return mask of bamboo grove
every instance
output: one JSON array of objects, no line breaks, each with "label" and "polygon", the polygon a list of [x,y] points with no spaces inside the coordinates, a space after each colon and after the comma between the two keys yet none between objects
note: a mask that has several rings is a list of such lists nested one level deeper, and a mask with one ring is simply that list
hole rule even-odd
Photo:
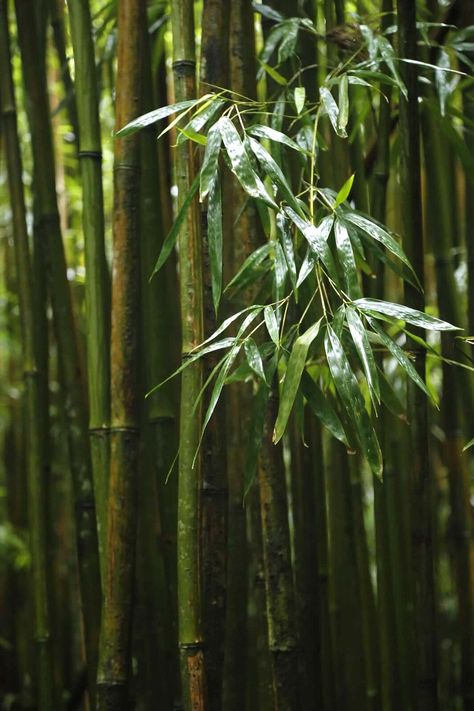
[{"label": "bamboo grove", "polygon": [[474,468],[474,7],[472,0],[273,0],[26,0],[0,0],[0,644],[1,709],[244,711],[466,711],[474,709],[474,565],[472,480]]}]

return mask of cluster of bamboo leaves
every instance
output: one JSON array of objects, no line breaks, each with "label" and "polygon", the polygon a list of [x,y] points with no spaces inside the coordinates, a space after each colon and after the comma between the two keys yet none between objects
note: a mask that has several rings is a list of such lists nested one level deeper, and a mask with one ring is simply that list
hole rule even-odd
[{"label": "cluster of bamboo leaves", "polygon": [[[207,204],[207,227],[214,307],[218,314],[223,292],[226,296],[227,316],[176,373],[212,351],[225,352],[204,387],[213,385],[202,431],[208,424],[226,383],[254,379],[256,391],[250,450],[247,459],[247,479],[252,480],[263,429],[263,408],[275,375],[280,382],[280,403],[273,436],[275,444],[284,435],[292,409],[306,401],[327,430],[351,450],[363,453],[373,473],[382,477],[382,457],[375,426],[378,409],[383,404],[400,417],[404,409],[383,368],[383,357],[392,357],[404,372],[431,398],[430,392],[413,365],[405,341],[430,348],[420,335],[407,330],[409,326],[436,331],[456,330],[456,326],[406,306],[364,296],[362,275],[375,280],[378,261],[416,287],[417,279],[396,235],[377,221],[350,206],[352,182],[365,177],[354,175],[336,192],[319,183],[318,160],[326,147],[321,124],[326,120],[340,139],[348,139],[349,86],[360,86],[372,92],[385,82],[405,94],[394,50],[387,36],[376,34],[367,26],[361,26],[362,43],[352,56],[328,75],[315,102],[308,101],[300,72],[287,80],[277,68],[295,53],[299,32],[317,33],[310,19],[284,18],[273,9],[259,4],[256,9],[276,23],[266,40],[260,59],[261,71],[267,73],[280,89],[274,100],[261,103],[221,90],[151,111],[121,129],[119,137],[176,114],[159,136],[176,126],[179,141],[193,141],[202,156],[201,167],[159,255],[153,274],[160,269],[173,249],[188,208],[198,193],[200,202]],[[265,239],[223,289],[223,183],[227,170],[234,174],[248,197],[256,205]],[[447,66],[434,68],[442,110],[460,75]],[[255,299],[246,309],[232,310],[233,299],[251,286]],[[289,179],[297,165],[298,179]],[[460,37],[459,53],[465,48]]]}]

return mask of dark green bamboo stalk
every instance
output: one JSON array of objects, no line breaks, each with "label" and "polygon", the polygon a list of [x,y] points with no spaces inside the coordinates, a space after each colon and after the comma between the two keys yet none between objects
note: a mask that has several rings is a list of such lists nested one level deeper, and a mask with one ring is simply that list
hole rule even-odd
[{"label": "dark green bamboo stalk", "polygon": [[85,246],[87,328],[87,362],[89,405],[89,431],[93,473],[102,579],[104,575],[104,558],[106,527],[106,502],[109,455],[108,429],[110,413],[110,360],[109,277],[104,245],[104,221],[101,158],[101,143],[94,49],[88,0],[69,0],[68,5],[75,66],[75,85],[79,130],[79,154],[83,190],[82,217]]},{"label": "dark green bamboo stalk", "polygon": [[[53,36],[60,67],[61,77],[64,89],[64,99],[69,120],[76,139],[76,145],[79,138],[79,126],[75,90],[68,62],[65,31],[64,12],[64,4],[56,0],[49,0],[50,23],[53,31]],[[77,63],[76,66],[75,81],[78,82],[77,69]]]},{"label": "dark green bamboo stalk", "polygon": [[[129,709],[128,685],[131,664],[130,649],[130,635],[136,539],[137,484],[139,445],[139,408],[138,371],[140,270],[139,265],[139,230],[137,206],[139,195],[139,139],[136,134],[114,142],[113,272],[112,291],[110,464],[107,511],[106,564],[97,685],[98,708],[105,711]],[[145,11],[145,3],[140,0],[121,0],[118,6],[117,91],[115,125],[118,130],[136,117],[140,108],[140,83],[141,69],[140,48],[142,36],[142,15]]]},{"label": "dark green bamboo stalk", "polygon": [[[198,362],[184,369],[181,382],[180,439],[178,503],[178,600],[179,642],[184,705],[187,710],[207,708],[207,694],[203,647],[200,522],[201,510],[201,485],[202,467],[200,454],[196,456],[200,434],[201,416],[199,408],[192,410],[200,391],[202,379],[202,365]],[[179,236],[179,259],[182,333],[182,359],[186,359],[190,351],[203,340],[203,301],[202,256],[199,229],[199,206],[193,202]],[[196,96],[193,3],[189,0],[173,1],[171,14],[173,38],[173,70],[176,101],[182,101]],[[188,141],[175,151],[175,177],[178,188],[178,204],[182,204],[195,174],[195,157],[192,142]]]},{"label": "dark green bamboo stalk", "polygon": [[1,0],[0,5],[0,95],[11,206],[12,211],[18,293],[19,297],[25,403],[27,462],[27,492],[30,548],[31,552],[31,579],[34,616],[34,635],[36,650],[38,697],[38,707],[41,711],[53,708],[57,700],[54,685],[49,581],[48,574],[50,568],[47,561],[47,526],[46,483],[44,479],[42,434],[41,419],[47,415],[41,411],[40,389],[36,356],[32,279],[32,272],[29,252],[22,178],[22,164],[19,142],[14,92],[10,58],[7,3]]},{"label": "dark green bamboo stalk", "polygon": [[[202,533],[203,609],[204,636],[206,643],[204,650],[210,711],[219,711],[222,707],[222,688],[225,628],[226,587],[227,505],[228,501],[226,447],[226,400],[221,396],[205,434],[202,445],[203,456],[202,467]],[[224,0],[205,0],[203,5],[200,72],[201,94],[208,92],[212,86],[224,87],[228,86],[229,44],[229,26],[230,4]],[[203,227],[204,336],[208,337],[216,330],[216,316],[213,305],[209,248],[207,237],[207,211],[204,206],[201,223]],[[219,361],[217,355],[211,354],[204,359],[203,376],[206,381]]]},{"label": "dark green bamboo stalk", "polygon": [[[462,453],[462,432],[459,419],[459,408],[463,407],[469,435],[472,424],[470,395],[472,379],[465,377],[466,370],[454,374],[452,366],[443,362],[442,418],[446,436],[445,449],[450,485],[451,510],[458,604],[458,631],[461,647],[462,693],[464,708],[472,708],[474,703],[474,622],[473,577],[474,571],[470,558],[472,543],[472,523],[470,519],[469,506],[470,495],[465,458]],[[450,199],[445,187],[449,169],[448,157],[438,129],[428,111],[424,110],[422,114],[423,138],[427,187],[428,220],[435,259],[439,314],[442,318],[456,324],[461,324],[460,299],[455,282],[452,250],[452,228]],[[443,356],[449,359],[457,358],[454,337],[442,336],[441,347]]]},{"label": "dark green bamboo stalk", "polygon": [[[428,441],[427,406],[425,397],[413,383],[408,383],[408,410],[411,432],[412,460],[411,519],[411,550],[412,580],[414,595],[415,663],[415,709],[435,711],[438,707],[436,618],[432,538],[432,473],[430,469]],[[400,97],[400,128],[401,156],[400,179],[404,209],[404,245],[405,251],[421,283],[424,284],[424,261],[422,211],[420,173],[420,149],[417,80],[417,68],[415,64],[404,64],[403,74],[408,94],[407,99]],[[410,0],[397,0],[400,57],[416,60],[417,50],[416,5]],[[405,303],[424,312],[424,295],[406,283],[405,288]],[[424,379],[426,354],[423,349],[415,348],[413,352],[414,363],[418,373]]]},{"label": "dark green bamboo stalk", "polygon": [[74,490],[78,557],[79,561],[81,594],[84,617],[87,658],[91,684],[95,674],[100,612],[100,577],[95,514],[90,456],[87,435],[86,412],[82,380],[74,326],[74,320],[56,199],[54,154],[46,79],[45,57],[40,51],[35,23],[31,21],[35,14],[35,4],[29,0],[18,0],[15,4],[30,127],[34,167],[38,225],[45,239],[44,250],[58,352],[60,376],[67,422],[68,445]]},{"label": "dark green bamboo stalk", "polygon": [[[176,297],[176,291],[171,288],[168,270],[163,269],[149,281],[149,275],[165,235],[161,205],[158,190],[161,166],[158,157],[155,126],[149,126],[140,133],[140,251],[141,273],[141,346],[142,381],[140,469],[142,473],[138,485],[138,508],[136,614],[137,636],[141,643],[138,665],[139,690],[143,709],[150,708],[159,701],[166,708],[171,708],[178,695],[179,666],[177,657],[176,590],[176,556],[172,557],[170,547],[175,545],[177,491],[175,475],[165,484],[177,447],[176,399],[172,396],[174,383],[170,382],[146,399],[144,395],[177,368],[177,354],[171,344],[178,326],[173,317],[172,299]],[[149,111],[154,107],[148,27],[146,21],[142,28],[142,111]],[[157,105],[166,103],[165,99]]]},{"label": "dark green bamboo stalk", "polygon": [[[469,237],[473,234],[474,228],[474,183],[471,175],[465,175],[465,188],[466,192],[465,207],[465,230],[466,240],[468,276],[468,318],[469,332],[474,333],[474,241]],[[462,96],[464,113],[466,117],[466,122],[464,135],[464,139],[471,156],[474,156],[474,134],[468,121],[474,121],[474,87],[467,81]],[[474,24],[474,7],[470,0],[463,0],[462,7],[462,26],[467,27]],[[471,62],[474,56],[474,52],[470,54]]]},{"label": "dark green bamboo stalk", "polygon": [[267,617],[268,623],[268,642],[271,660],[274,700],[275,708],[285,711],[292,711],[299,708],[298,660],[299,650],[297,640],[288,520],[285,474],[281,447],[273,445],[272,440],[273,429],[278,410],[278,396],[275,390],[271,390],[266,413],[258,470],[259,485]]}]

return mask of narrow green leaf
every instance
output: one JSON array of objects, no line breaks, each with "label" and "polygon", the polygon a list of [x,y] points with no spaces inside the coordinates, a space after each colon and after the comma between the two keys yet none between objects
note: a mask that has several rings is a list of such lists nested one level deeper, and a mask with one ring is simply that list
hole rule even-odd
[{"label": "narrow green leaf", "polygon": [[352,210],[344,210],[344,218],[353,224],[374,239],[380,242],[396,256],[407,266],[413,271],[412,267],[402,248],[394,238],[388,232],[375,222]]},{"label": "narrow green leaf", "polygon": [[280,143],[300,153],[303,153],[302,148],[294,141],[281,132],[273,128],[262,125],[256,125],[247,130],[248,135],[259,138],[264,138],[274,142]]},{"label": "narrow green leaf", "polygon": [[222,289],[222,208],[221,185],[218,172],[217,172],[209,193],[207,216],[207,236],[211,277],[211,284],[214,308],[217,315]]},{"label": "narrow green leaf", "polygon": [[261,197],[260,191],[257,184],[256,177],[249,158],[239,134],[231,120],[225,116],[219,120],[219,129],[234,173],[244,189],[248,194],[255,198]]},{"label": "narrow green leaf", "polygon": [[267,243],[258,248],[247,257],[238,272],[231,280],[226,287],[226,291],[231,288],[239,286],[248,273],[254,273],[255,269],[264,261],[269,254],[272,248],[271,243]]},{"label": "narrow green leaf", "polygon": [[280,239],[288,269],[290,280],[294,290],[296,287],[296,268],[294,252],[292,239],[288,227],[288,222],[281,210],[276,217],[276,221],[277,231]]},{"label": "narrow green leaf", "polygon": [[[191,129],[187,128],[182,129],[178,127],[177,129],[179,133],[179,137],[184,137],[189,140],[203,146],[207,145],[207,138],[204,136],[196,132]],[[177,143],[180,142],[178,137]]]},{"label": "narrow green leaf", "polygon": [[[191,132],[192,135],[197,134],[203,129],[207,123],[212,121],[223,108],[227,102],[224,98],[213,98],[207,103],[199,107],[192,119],[186,125],[183,130],[183,132]],[[184,140],[180,134],[177,143],[179,144]]]},{"label": "narrow green leaf", "polygon": [[345,135],[349,116],[349,104],[348,81],[347,74],[343,74],[339,83],[339,102],[338,106],[339,110],[338,119],[338,127],[341,135]]},{"label": "narrow green leaf", "polygon": [[321,87],[319,91],[322,103],[336,134],[341,137],[347,137],[346,131],[339,126],[339,108],[333,96],[327,87]]},{"label": "narrow green leaf", "polygon": [[349,179],[345,182],[337,194],[335,204],[335,208],[342,204],[348,197],[351,191],[355,175],[356,174],[352,174]]},{"label": "narrow green leaf", "polygon": [[327,239],[331,230],[333,222],[332,217],[323,219],[318,227],[315,226],[305,219],[300,217],[291,207],[285,207],[284,211],[301,232],[308,242],[312,250],[323,263],[332,279],[337,283],[338,279],[333,256],[327,243]]},{"label": "narrow green leaf", "polygon": [[301,382],[301,387],[303,394],[314,413],[322,423],[335,438],[343,443],[347,446],[347,440],[344,429],[338,416],[327,397],[323,393],[308,372],[305,370],[302,375]]},{"label": "narrow green leaf", "polygon": [[279,188],[284,199],[295,209],[299,211],[300,207],[283,173],[278,165],[271,156],[258,141],[250,137],[249,142],[252,151],[259,161],[262,168],[275,185]]},{"label": "narrow green leaf", "polygon": [[269,6],[256,2],[252,2],[252,6],[255,12],[259,13],[265,17],[272,20],[279,22],[284,20],[284,16],[280,13]]},{"label": "narrow green leaf", "polygon": [[202,165],[200,173],[200,201],[203,202],[208,193],[215,178],[216,172],[218,168],[219,157],[221,145],[221,135],[218,121],[209,131],[207,137],[207,144],[204,153]]},{"label": "narrow green leaf", "polygon": [[278,49],[278,59],[279,65],[283,63],[293,55],[295,54],[296,47],[299,29],[299,20],[295,18],[291,18],[285,21],[286,28],[285,29],[285,33]]},{"label": "narrow green leaf", "polygon": [[359,298],[353,302],[357,307],[363,311],[379,313],[397,319],[402,320],[425,329],[442,331],[455,330],[462,330],[457,327],[449,323],[425,313],[406,306],[377,299]]},{"label": "narrow green leaf", "polygon": [[222,323],[216,330],[213,334],[212,334],[199,345],[192,351],[198,350],[221,334],[234,322],[241,316],[246,313],[258,315],[258,313],[262,311],[264,307],[259,305],[253,305],[233,314],[222,322]]},{"label": "narrow green leaf", "polygon": [[314,252],[308,247],[308,249],[301,265],[296,284],[296,286],[298,289],[315,267],[315,261]]},{"label": "narrow green leaf", "polygon": [[348,232],[344,224],[336,218],[334,231],[338,257],[344,272],[344,278],[347,292],[351,298],[356,298],[360,296],[361,292],[359,284],[357,270],[351,242],[349,238]]},{"label": "narrow green leaf", "polygon": [[269,65],[263,61],[259,60],[259,64],[270,77],[277,83],[282,86],[287,86],[287,79],[274,68]]},{"label": "narrow green leaf", "polygon": [[265,373],[263,368],[263,364],[260,352],[255,342],[252,338],[248,338],[245,342],[244,347],[247,362],[250,367],[255,374],[264,381],[266,380]]},{"label": "narrow green leaf", "polygon": [[382,456],[376,434],[365,405],[359,386],[340,341],[333,329],[328,325],[325,340],[325,348],[329,367],[335,386],[344,405],[347,417],[353,425],[358,437],[360,445],[372,471],[376,476],[381,477],[383,468]]},{"label": "narrow green leaf", "polygon": [[277,443],[284,434],[287,424],[300,383],[302,373],[304,369],[309,348],[319,332],[321,319],[295,340],[290,355],[283,384],[278,413],[273,435],[273,442]]},{"label": "narrow green leaf", "polygon": [[194,179],[189,191],[169,232],[163,243],[159,256],[152,273],[151,278],[159,271],[172,251],[176,242],[180,230],[192,201],[198,190],[200,177],[199,173]]},{"label": "narrow green leaf", "polygon": [[419,375],[410,359],[401,347],[389,337],[374,319],[369,319],[371,327],[391,354],[398,362],[406,373],[431,400],[433,400],[431,395],[423,380]]},{"label": "narrow green leaf", "polygon": [[135,132],[147,126],[171,115],[193,107],[198,104],[201,100],[197,99],[192,99],[165,106],[147,113],[135,119],[119,130],[115,135],[122,138]]},{"label": "narrow green leaf", "polygon": [[372,399],[375,404],[380,401],[380,390],[376,365],[372,349],[370,345],[366,330],[362,321],[355,309],[348,307],[346,310],[346,319],[350,333],[363,367]]},{"label": "narrow green leaf", "polygon": [[464,452],[471,448],[473,445],[474,447],[474,438],[473,438],[464,446],[462,451]]},{"label": "narrow green leaf", "polygon": [[267,329],[270,336],[275,345],[279,346],[279,329],[275,314],[272,306],[266,306],[264,310],[264,318]]},{"label": "narrow green leaf", "polygon": [[296,110],[298,115],[300,115],[304,107],[306,98],[306,92],[305,87],[296,87],[294,91],[294,99]]}]

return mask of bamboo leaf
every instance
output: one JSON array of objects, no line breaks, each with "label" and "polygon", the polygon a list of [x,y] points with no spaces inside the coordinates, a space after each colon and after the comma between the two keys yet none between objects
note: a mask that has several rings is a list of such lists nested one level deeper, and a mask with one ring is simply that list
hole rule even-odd
[{"label": "bamboo leaf", "polygon": [[297,289],[302,284],[311,272],[315,265],[315,261],[314,254],[309,247],[301,265],[296,284]]},{"label": "bamboo leaf", "polygon": [[348,197],[351,191],[355,175],[356,174],[352,174],[348,180],[346,181],[337,194],[334,208],[336,208],[344,202]]},{"label": "bamboo leaf", "polygon": [[211,276],[211,284],[214,308],[217,315],[222,289],[222,208],[221,185],[218,172],[217,173],[211,187],[209,194],[207,217],[207,235]]},{"label": "bamboo leaf", "polygon": [[347,446],[347,438],[340,420],[336,412],[328,399],[322,392],[309,373],[305,370],[302,375],[301,382],[301,387],[303,394],[314,413],[322,423],[335,438],[343,443]]},{"label": "bamboo leaf", "polygon": [[228,117],[224,116],[219,121],[219,130],[228,155],[230,160],[232,170],[246,192],[254,198],[259,198],[261,195],[251,163],[242,141],[237,130],[232,122]]},{"label": "bamboo leaf", "polygon": [[297,143],[280,131],[276,130],[273,128],[262,125],[254,125],[247,132],[250,136],[269,139],[271,141],[280,143],[301,153],[303,152],[301,147]]},{"label": "bamboo leaf", "polygon": [[294,99],[296,110],[298,115],[300,115],[304,107],[305,102],[306,98],[306,92],[305,87],[296,87],[294,91]]},{"label": "bamboo leaf", "polygon": [[275,314],[272,306],[266,306],[264,310],[264,318],[267,329],[270,336],[275,345],[279,346],[279,329]]},{"label": "bamboo leaf", "polygon": [[375,222],[352,210],[344,210],[344,218],[374,239],[380,242],[404,263],[412,272],[413,270],[410,263],[402,248],[392,235]]},{"label": "bamboo leaf", "polygon": [[341,135],[345,134],[349,116],[349,105],[348,82],[347,74],[343,74],[339,83],[339,102],[338,106],[339,110],[338,119],[338,127]]},{"label": "bamboo leaf", "polygon": [[192,99],[179,102],[151,111],[135,119],[115,133],[116,137],[122,138],[135,132],[147,126],[173,114],[188,110],[202,102],[204,100],[206,100],[212,95],[208,94],[200,99]]},{"label": "bamboo leaf", "polygon": [[266,381],[265,372],[264,372],[262,359],[258,348],[255,342],[252,338],[248,338],[245,342],[244,347],[247,362],[250,367],[255,374],[264,381]]},{"label": "bamboo leaf", "polygon": [[323,86],[319,91],[322,103],[336,134],[341,137],[348,137],[345,129],[341,128],[339,124],[339,108],[334,98],[328,88]]},{"label": "bamboo leaf", "polygon": [[255,270],[266,258],[269,254],[272,248],[271,243],[267,243],[258,248],[247,257],[238,272],[231,280],[226,287],[226,291],[231,288],[239,286],[249,272],[253,274]]},{"label": "bamboo leaf", "polygon": [[276,217],[276,224],[287,266],[288,266],[288,271],[293,289],[296,289],[296,267],[293,244],[288,228],[287,220],[281,210]]},{"label": "bamboo leaf", "polygon": [[273,21],[279,22],[285,19],[283,15],[269,6],[255,2],[253,2],[252,6],[255,12],[259,13],[268,19],[275,20]]},{"label": "bamboo leaf", "polygon": [[334,228],[336,245],[338,252],[338,257],[344,272],[344,279],[347,291],[350,297],[355,298],[359,297],[361,293],[358,278],[356,265],[352,246],[346,226],[340,220],[336,219]]},{"label": "bamboo leaf", "polygon": [[301,209],[281,169],[271,156],[258,141],[250,137],[249,142],[251,148],[254,154],[260,162],[262,168],[267,174],[275,185],[279,188],[284,199],[295,209],[299,212]]},{"label": "bamboo leaf", "polygon": [[380,391],[377,370],[373,353],[367,334],[362,321],[356,311],[349,307],[346,310],[346,319],[350,333],[363,367],[372,399],[375,403],[380,401]]},{"label": "bamboo leaf", "polygon": [[462,451],[464,452],[471,448],[473,445],[474,447],[474,438],[470,439],[467,444],[463,447]]},{"label": "bamboo leaf", "polygon": [[309,348],[319,332],[321,322],[321,318],[294,341],[287,367],[280,400],[278,413],[273,435],[273,442],[276,443],[281,439],[286,429],[287,424],[300,383],[302,373],[304,369]]},{"label": "bamboo leaf", "polygon": [[[225,99],[213,97],[208,103],[201,106],[190,121],[188,123],[182,130],[185,135],[187,131],[193,135],[198,134],[208,122],[212,121],[218,113],[222,110],[223,106],[227,103]],[[180,135],[177,142],[178,144],[183,141],[182,136]]]},{"label": "bamboo leaf", "polygon": [[370,319],[370,323],[371,327],[391,354],[398,362],[407,374],[430,399],[434,402],[430,393],[424,382],[417,372],[413,364],[407,355],[399,345],[393,341],[373,319]]},{"label": "bamboo leaf", "polygon": [[150,279],[160,270],[174,248],[180,230],[192,201],[198,190],[200,177],[199,173],[194,179],[189,191],[169,232],[163,243],[159,256],[152,273]]},{"label": "bamboo leaf", "polygon": [[337,283],[338,281],[336,269],[333,256],[327,243],[327,239],[331,230],[333,222],[333,217],[323,219],[318,227],[315,226],[305,219],[300,217],[291,207],[285,207],[284,211],[301,232],[308,242],[312,250],[323,263],[332,279]]},{"label": "bamboo leaf", "polygon": [[455,330],[462,330],[457,327],[447,322],[412,308],[406,306],[377,299],[361,298],[354,301],[354,304],[363,311],[379,313],[397,319],[402,320],[425,329],[442,331]]},{"label": "bamboo leaf", "polygon": [[219,157],[221,145],[221,135],[218,121],[209,131],[207,137],[207,144],[204,153],[202,165],[200,173],[200,201],[203,202],[208,193],[215,178],[216,172],[218,168]]},{"label": "bamboo leaf", "polygon": [[269,65],[263,61],[259,59],[259,63],[268,75],[277,83],[282,86],[287,86],[287,79],[274,68]]},{"label": "bamboo leaf", "polygon": [[376,476],[381,477],[383,468],[381,450],[371,421],[365,406],[363,397],[360,391],[359,386],[340,341],[333,329],[328,325],[325,340],[325,346],[328,364],[335,386],[344,405],[348,418],[353,425],[358,437],[359,443],[372,471]]}]

